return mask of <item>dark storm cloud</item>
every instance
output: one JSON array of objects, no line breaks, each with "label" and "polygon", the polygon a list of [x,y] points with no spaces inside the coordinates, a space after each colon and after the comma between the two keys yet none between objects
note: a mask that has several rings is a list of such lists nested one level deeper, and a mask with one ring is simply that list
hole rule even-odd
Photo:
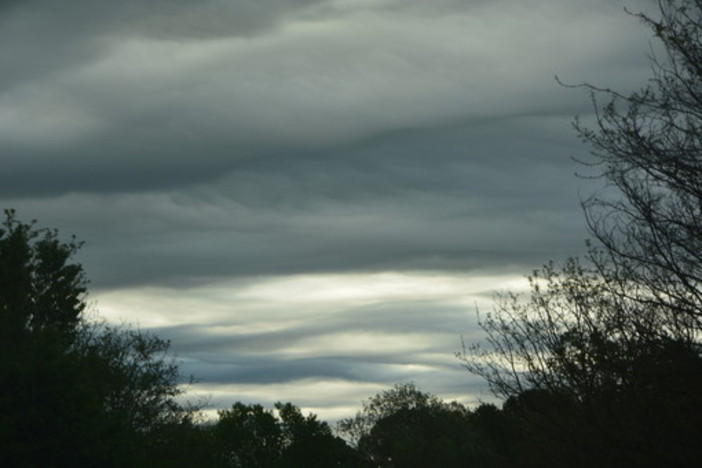
[{"label": "dark storm cloud", "polygon": [[[116,193],[128,191],[150,192],[215,183],[222,190],[244,204],[273,204],[300,201],[300,197],[312,198],[316,195],[338,198],[374,197],[383,193],[445,189],[465,191],[465,185],[472,184],[471,190],[489,189],[485,196],[516,189],[513,184],[496,185],[480,174],[480,170],[500,172],[508,178],[514,161],[535,175],[550,165],[567,165],[568,152],[576,149],[575,138],[562,138],[551,127],[557,122],[561,133],[567,128],[571,113],[567,116],[539,116],[459,121],[431,127],[406,128],[385,132],[344,145],[319,148],[290,148],[285,150],[263,140],[257,145],[223,139],[223,135],[211,134],[194,139],[188,135],[151,135],[147,141],[141,139],[138,120],[109,139],[99,136],[66,149],[6,147],[5,167],[0,174],[0,196],[54,196],[69,192]],[[520,155],[513,155],[515,145],[519,147]],[[564,141],[561,147],[555,145],[560,138]],[[237,133],[233,128],[228,137]],[[53,169],[47,178],[47,168]]]},{"label": "dark storm cloud", "polygon": [[209,0],[194,2],[186,0],[158,0],[154,1],[128,0],[117,2],[89,0],[34,0],[12,1],[4,0],[0,5],[0,65],[3,72],[0,82],[5,87],[22,80],[35,78],[67,69],[98,58],[107,52],[117,39],[128,37],[144,37],[168,40],[209,39],[227,37],[254,36],[278,27],[288,17],[323,0],[271,0],[263,2],[252,0],[240,0],[228,2]]},{"label": "dark storm cloud", "polygon": [[[523,265],[528,269],[548,258],[581,249],[584,238],[582,216],[578,203],[578,188],[586,185],[572,176],[578,166],[567,157],[579,150],[574,137],[565,138],[555,133],[555,121],[567,126],[567,118],[455,123],[441,127],[397,131],[333,150],[246,161],[209,184],[192,185],[190,189],[158,194],[142,193],[114,200],[106,195],[91,197],[73,195],[47,202],[25,204],[33,210],[45,205],[45,212],[33,215],[41,219],[53,216],[72,220],[69,228],[87,241],[86,264],[98,287],[147,283],[185,284],[197,278],[354,270],[413,269],[456,270]],[[85,174],[83,184],[111,183]],[[141,178],[127,176],[127,182],[138,183]],[[109,187],[97,187],[96,191],[109,192]],[[121,172],[112,170],[113,177],[118,178]]]},{"label": "dark storm cloud", "polygon": [[[494,118],[492,137],[507,138],[510,128],[501,128],[500,119],[517,115],[572,115],[585,109],[581,93],[560,91],[551,78],[566,65],[527,57],[524,52],[559,48],[528,29],[514,32],[527,35],[520,48],[504,47],[508,26],[527,27],[517,14],[528,13],[539,21],[545,21],[536,10],[513,11],[501,20],[496,6],[481,2],[439,2],[429,8],[424,2],[198,2],[165,1],[113,3],[94,2],[70,3],[28,2],[11,9],[0,29],[0,60],[10,60],[1,67],[12,82],[0,96],[0,148],[5,163],[0,175],[0,197],[54,196],[71,192],[104,193],[172,190],[210,182],[223,174],[235,174],[270,165],[275,174],[295,167],[310,155],[364,157],[345,148],[349,145],[363,145],[370,138],[429,130],[456,119]],[[587,70],[607,70],[617,78],[620,70],[637,70],[637,60],[622,64],[619,41],[612,41],[602,56],[583,56],[575,71],[569,66],[566,78],[594,79]],[[588,49],[578,37],[561,37],[573,54]],[[196,40],[197,24],[206,25],[213,37]],[[252,29],[243,41],[235,33],[240,22]],[[575,31],[590,33],[586,20],[570,25]],[[402,159],[396,147],[394,156],[379,155],[388,164]],[[444,151],[435,140],[424,157]],[[586,14],[603,19],[610,8]],[[471,39],[471,33],[486,41],[481,47]],[[571,10],[554,6],[555,17]],[[553,34],[568,32],[547,23]],[[220,31],[219,24],[227,24],[232,32]],[[492,156],[506,161],[511,157],[501,153]],[[164,34],[180,39],[175,41],[163,39]],[[426,10],[435,14],[425,19]]]}]

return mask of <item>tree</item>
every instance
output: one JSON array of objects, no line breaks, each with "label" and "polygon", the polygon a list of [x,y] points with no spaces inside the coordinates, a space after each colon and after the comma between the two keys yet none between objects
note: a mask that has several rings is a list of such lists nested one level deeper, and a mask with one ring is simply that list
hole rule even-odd
[{"label": "tree", "polygon": [[275,408],[278,415],[258,404],[249,405],[237,402],[230,409],[219,412],[219,419],[213,427],[216,449],[220,454],[219,459],[223,466],[236,467],[319,467],[340,466],[357,467],[364,466],[358,454],[341,439],[333,435],[327,423],[319,421],[314,413],[304,416],[298,407],[290,403],[276,403]]},{"label": "tree", "polygon": [[217,446],[225,466],[236,467],[268,467],[276,465],[281,456],[283,435],[277,419],[272,411],[264,409],[261,405],[247,405],[237,401],[230,409],[219,411],[219,418],[214,428]]},{"label": "tree", "polygon": [[659,313],[659,304],[643,304],[624,296],[596,269],[589,270],[572,258],[561,270],[550,264],[530,277],[531,293],[527,299],[510,293],[498,297],[496,310],[480,322],[487,335],[485,342],[466,347],[459,357],[469,371],[486,379],[494,393],[505,400],[504,410],[516,428],[519,459],[534,462],[523,466],[648,466],[693,466],[702,454],[696,442],[702,434],[696,423],[702,415],[702,398],[698,391],[702,378],[702,359],[695,335],[688,329],[668,326],[668,315]]},{"label": "tree", "polygon": [[117,328],[87,321],[83,316],[87,282],[82,267],[71,261],[81,244],[74,240],[62,242],[54,231],[19,222],[14,212],[8,209],[0,234],[0,336],[3,345],[0,349],[0,451],[7,466],[158,466],[159,462],[152,459],[152,453],[174,444],[175,427],[192,427],[192,411],[175,400],[181,391],[177,365],[167,354],[169,343],[157,337],[126,328]]},{"label": "tree", "polygon": [[68,464],[69,458],[81,452],[75,449],[69,457],[61,447],[80,430],[72,416],[81,407],[95,410],[98,403],[89,398],[75,399],[70,396],[73,391],[82,396],[81,389],[73,388],[71,383],[82,374],[82,369],[68,352],[75,339],[83,310],[86,281],[81,267],[69,261],[80,245],[74,240],[64,243],[59,240],[56,231],[34,228],[34,224],[25,224],[18,221],[13,210],[5,210],[5,219],[0,230],[0,338],[3,344],[0,350],[0,416],[2,420],[1,443],[5,459],[18,466],[37,465],[44,455],[37,453],[39,448],[56,458],[55,464]]},{"label": "tree", "polygon": [[365,466],[359,454],[345,443],[342,439],[333,435],[331,429],[327,423],[317,419],[316,415],[312,414],[305,416],[301,413],[300,409],[290,403],[279,403],[274,404],[280,418],[284,442],[284,448],[282,453],[280,466],[288,467],[311,468],[316,467],[323,468],[331,466],[344,466],[357,468]]},{"label": "tree", "polygon": [[99,378],[100,391],[104,409],[113,416],[117,415],[131,429],[142,434],[157,430],[160,426],[182,417],[185,409],[174,399],[183,392],[179,386],[180,376],[178,365],[169,354],[170,343],[153,335],[128,328],[97,325],[90,324],[82,330],[71,351],[76,356],[93,367],[89,369],[95,378]]},{"label": "tree", "polygon": [[196,432],[193,422],[197,408],[178,401],[183,392],[179,368],[173,357],[169,355],[170,343],[154,335],[125,327],[115,327],[92,323],[83,325],[68,355],[77,362],[88,384],[78,382],[90,398],[96,399],[100,407],[89,416],[95,422],[101,424],[102,435],[113,444],[111,451],[130,455],[132,464],[160,465],[161,460],[154,460],[153,452],[163,453],[175,448],[178,437],[183,436],[187,427]]},{"label": "tree", "polygon": [[337,425],[337,431],[349,440],[353,444],[357,446],[362,437],[367,436],[375,424],[383,418],[391,415],[402,409],[409,409],[425,407],[440,407],[443,403],[435,396],[421,391],[412,383],[397,384],[391,389],[381,392],[362,403],[363,408],[354,417],[340,420]]},{"label": "tree", "polygon": [[[596,124],[593,129],[579,121],[574,124],[579,134],[592,148],[591,157],[583,162],[594,168],[613,190],[613,196],[594,196],[583,202],[590,231],[603,247],[610,270],[616,269],[619,278],[639,287],[637,301],[663,306],[658,312],[674,315],[669,320],[693,320],[698,330],[702,314],[702,0],[658,0],[659,13],[656,17],[642,13],[635,15],[651,29],[664,50],[663,57],[652,57],[653,77],[648,85],[639,91],[626,95],[584,84],[591,91],[596,115]],[[631,296],[627,287],[620,292]]]},{"label": "tree", "polygon": [[479,466],[491,466],[493,455],[487,443],[473,426],[470,411],[457,402],[446,403],[435,396],[421,391],[412,384],[397,384],[392,389],[381,392],[363,403],[363,408],[355,417],[342,420],[338,423],[338,431],[350,438],[374,466],[388,467],[465,466],[474,463]]},{"label": "tree", "polygon": [[438,408],[425,407],[400,409],[396,412],[381,419],[374,425],[369,434],[363,437],[359,443],[359,448],[363,453],[367,453],[377,466],[388,467],[415,467],[420,468],[433,466],[454,467],[462,467],[473,464],[477,466],[489,466],[492,454],[471,423],[471,415],[464,407],[446,405]]},{"label": "tree", "polygon": [[14,210],[5,210],[5,219],[0,230],[0,332],[3,343],[18,342],[33,334],[48,333],[60,334],[69,340],[76,329],[85,308],[85,298],[87,281],[81,265],[69,261],[82,245],[74,239],[64,243],[59,240],[57,230],[35,229],[34,223],[25,224],[18,221]]},{"label": "tree", "polygon": [[565,464],[560,447],[568,447],[567,454],[578,455],[567,464],[585,466],[694,466],[702,455],[696,443],[702,435],[697,423],[702,416],[702,400],[698,391],[702,376],[702,350],[699,342],[702,313],[702,63],[702,0],[659,0],[659,15],[636,14],[660,42],[665,55],[652,57],[653,79],[641,90],[627,95],[583,84],[591,93],[596,117],[594,129],[576,119],[575,128],[592,149],[591,157],[583,162],[608,184],[607,194],[589,197],[583,204],[589,229],[595,240],[585,261],[570,259],[561,269],[549,264],[531,277],[531,294],[526,298],[511,294],[499,295],[495,311],[480,322],[487,335],[484,345],[467,346],[459,356],[470,371],[487,379],[494,393],[507,400],[503,409],[521,428],[519,437],[555,456],[549,464]]},{"label": "tree", "polygon": [[593,393],[626,382],[633,363],[649,350],[657,348],[657,343],[679,342],[691,348],[695,346],[696,336],[689,328],[668,320],[669,316],[661,312],[658,304],[644,304],[625,295],[621,284],[591,265],[585,266],[576,258],[570,258],[560,270],[551,262],[528,278],[532,293],[527,298],[513,293],[497,294],[495,311],[489,314],[479,323],[487,335],[484,343],[477,343],[466,347],[458,356],[468,370],[485,378],[494,394],[504,399],[534,388],[567,393],[570,398],[581,401]]},{"label": "tree", "polygon": [[594,130],[576,119],[575,128],[592,149],[592,157],[584,162],[609,184],[608,195],[592,196],[583,204],[590,231],[595,238],[586,260],[569,259],[561,269],[549,264],[530,278],[531,294],[525,298],[510,293],[498,296],[496,310],[480,323],[488,335],[484,346],[470,345],[459,355],[468,370],[487,379],[494,393],[506,400],[503,410],[519,424],[521,435],[533,447],[541,447],[541,457],[552,457],[547,464],[562,465],[570,454],[569,466],[695,466],[702,454],[695,443],[702,435],[695,422],[702,418],[702,400],[698,391],[702,376],[702,356],[699,340],[702,315],[702,129],[702,0],[659,0],[659,15],[636,14],[661,42],[666,56],[652,58],[654,77],[644,89],[627,95],[589,85],[597,118]]}]

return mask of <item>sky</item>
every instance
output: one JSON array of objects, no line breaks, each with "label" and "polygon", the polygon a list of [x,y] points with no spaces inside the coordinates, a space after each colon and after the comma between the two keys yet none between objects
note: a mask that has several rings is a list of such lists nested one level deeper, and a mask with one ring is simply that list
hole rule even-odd
[{"label": "sky", "polygon": [[365,399],[398,383],[413,382],[424,391],[472,405],[492,399],[484,382],[463,370],[454,355],[465,341],[481,340],[475,311],[490,311],[495,291],[524,289],[524,276],[547,261],[582,253],[587,235],[580,204],[600,183],[574,176],[584,169],[573,160],[589,152],[570,126],[575,115],[592,118],[592,106],[586,90],[562,87],[554,77],[568,84],[590,83],[627,92],[643,86],[650,75],[648,58],[653,46],[647,29],[623,10],[650,10],[651,0],[123,0],[6,0],[0,4],[0,207],[17,209],[19,216],[86,241],[78,257],[90,280],[91,309],[109,322],[131,324],[169,339],[185,373],[196,377],[187,394],[205,402],[210,414],[237,401],[263,403],[290,401],[328,421],[352,415]]}]

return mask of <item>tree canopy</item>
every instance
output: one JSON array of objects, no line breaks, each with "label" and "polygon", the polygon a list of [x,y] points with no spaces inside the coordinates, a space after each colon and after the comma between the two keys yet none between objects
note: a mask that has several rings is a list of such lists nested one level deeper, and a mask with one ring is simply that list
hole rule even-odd
[{"label": "tree canopy", "polygon": [[399,384],[370,398],[363,403],[363,408],[354,417],[340,420],[336,429],[351,441],[373,466],[390,467],[416,467],[437,466],[456,467],[474,464],[487,467],[494,457],[488,440],[482,437],[480,430],[473,424],[471,411],[457,402],[446,403],[434,395],[421,391],[413,383]]},{"label": "tree canopy", "polygon": [[257,404],[248,405],[238,402],[227,410],[220,411],[218,420],[212,428],[215,439],[215,448],[220,466],[235,467],[319,467],[337,466],[360,467],[364,465],[358,454],[341,439],[333,435],[327,423],[320,421],[312,414],[304,416],[298,407],[289,403],[275,403],[276,416],[273,410],[268,410]]},{"label": "tree canopy", "polygon": [[81,244],[74,239],[64,243],[59,240],[57,230],[36,229],[33,224],[25,224],[18,221],[14,210],[5,210],[5,219],[0,228],[0,315],[1,332],[4,343],[16,342],[46,332],[61,334],[70,341],[71,336],[76,330],[86,305],[84,299],[87,289],[87,281],[81,265],[70,262]]},{"label": "tree canopy", "polygon": [[0,349],[0,444],[4,462],[12,466],[105,466],[150,465],[149,456],[159,445],[169,444],[167,426],[189,424],[192,413],[175,398],[181,393],[179,368],[168,354],[169,342],[133,329],[108,326],[85,320],[87,281],[81,265],[72,261],[81,244],[74,239],[67,242],[61,241],[57,232],[20,222],[13,211],[7,211],[0,233],[0,332],[3,345]]}]

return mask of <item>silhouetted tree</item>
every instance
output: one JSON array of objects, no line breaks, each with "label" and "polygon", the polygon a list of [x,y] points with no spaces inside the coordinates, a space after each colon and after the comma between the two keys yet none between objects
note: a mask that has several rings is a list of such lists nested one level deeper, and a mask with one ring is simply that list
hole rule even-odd
[{"label": "silhouetted tree", "polygon": [[606,195],[594,196],[583,202],[588,225],[597,242],[591,245],[587,262],[570,259],[561,270],[550,264],[530,277],[531,293],[527,298],[512,294],[498,296],[497,308],[480,323],[488,335],[485,344],[466,347],[460,356],[469,371],[485,377],[496,394],[506,399],[503,413],[517,423],[519,439],[540,452],[527,455],[536,465],[550,456],[546,465],[597,466],[694,466],[702,455],[695,442],[702,434],[696,421],[702,419],[699,390],[702,373],[699,340],[702,315],[702,53],[702,0],[660,0],[658,14],[636,14],[652,31],[661,44],[665,55],[652,57],[654,77],[644,89],[627,95],[589,85],[596,113],[594,129],[579,121],[574,124],[581,137],[592,146],[592,157],[584,162],[609,184]]},{"label": "silhouetted tree", "polygon": [[471,424],[471,412],[458,402],[446,403],[435,396],[421,391],[412,384],[401,384],[376,395],[363,403],[363,409],[354,417],[339,421],[338,431],[350,438],[359,437],[355,441],[358,448],[374,466],[387,467],[461,467],[473,464],[477,466],[493,466],[494,457],[489,444]]},{"label": "silhouetted tree", "polygon": [[[494,404],[482,403],[472,411],[471,422],[475,431],[480,435],[482,448],[489,451],[492,455],[489,463],[485,463],[481,466],[508,467],[530,466],[522,438],[522,431],[519,422]],[[539,459],[539,464],[534,466],[543,466],[543,459]]]},{"label": "silhouetted tree", "polygon": [[668,323],[666,314],[661,314],[655,305],[643,305],[638,301],[624,297],[617,288],[620,283],[613,282],[596,269],[583,266],[578,259],[571,258],[559,270],[552,262],[529,277],[531,291],[528,297],[508,292],[497,296],[496,309],[479,322],[486,333],[485,342],[465,347],[459,357],[469,371],[485,378],[496,395],[505,399],[534,388],[567,393],[577,400],[582,400],[594,392],[615,386],[628,379],[631,363],[665,330],[667,339],[681,341],[693,346],[695,338],[688,328]]},{"label": "silhouetted tree", "polygon": [[290,467],[309,468],[316,467],[323,468],[332,466],[359,467],[365,466],[360,455],[340,438],[335,436],[326,422],[319,421],[314,413],[304,417],[299,408],[289,403],[276,403],[275,407],[279,414],[284,442],[284,447],[281,458],[281,467]]},{"label": "silhouetted tree", "polygon": [[538,466],[548,457],[551,465],[592,466],[646,466],[648,460],[655,465],[683,464],[702,454],[694,443],[702,434],[695,424],[702,416],[702,399],[698,391],[702,370],[702,360],[695,336],[687,329],[667,326],[666,321],[671,315],[657,313],[658,303],[645,306],[610,289],[611,283],[596,270],[587,270],[572,258],[561,271],[550,265],[531,277],[532,292],[528,299],[509,293],[500,297],[496,311],[480,323],[487,334],[486,343],[468,346],[460,356],[467,370],[485,378],[495,394],[507,400],[505,407],[517,425],[522,446],[533,448],[520,458],[535,460],[533,466]]},{"label": "silhouetted tree", "polygon": [[577,120],[575,125],[580,135],[592,148],[592,156],[584,162],[608,183],[610,196],[592,196],[584,204],[590,231],[603,246],[608,270],[616,269],[618,280],[636,285],[636,292],[622,287],[621,292],[642,302],[664,306],[658,312],[674,315],[670,320],[695,320],[698,330],[702,311],[702,0],[658,0],[658,15],[637,14],[662,46],[663,55],[652,57],[653,76],[648,85],[639,91],[628,94],[584,85],[591,90],[597,119],[594,129]]},{"label": "silhouetted tree", "polygon": [[264,408],[260,405],[248,405],[238,402],[229,409],[219,412],[219,418],[214,428],[218,449],[226,466],[235,467],[271,467],[278,463],[282,452],[283,436],[281,428],[273,412]]},{"label": "silhouetted tree", "polygon": [[87,282],[82,267],[76,263],[71,263],[71,258],[82,245],[74,239],[68,242],[61,242],[56,231],[35,228],[33,224],[25,224],[18,221],[14,210],[5,210],[5,219],[0,228],[0,335],[4,344],[20,343],[40,334],[54,334],[53,339],[62,339],[64,345],[69,345],[86,306],[84,300]]},{"label": "silhouetted tree", "polygon": [[81,266],[71,261],[81,244],[73,240],[62,243],[55,232],[19,222],[13,211],[6,211],[6,218],[0,231],[0,404],[0,452],[6,466],[158,466],[148,461],[151,450],[169,445],[170,427],[188,423],[192,413],[174,400],[180,391],[177,365],[167,356],[168,342],[130,329],[108,327],[86,321],[82,315],[85,308],[86,280]]},{"label": "silhouetted tree", "polygon": [[373,427],[368,435],[363,437],[359,443],[359,451],[368,454],[377,466],[388,467],[443,467],[488,466],[492,456],[490,449],[471,424],[470,413],[464,409],[447,407],[437,408],[424,407],[400,410],[379,420]]},{"label": "silhouetted tree", "polygon": [[220,411],[218,420],[212,429],[215,435],[215,445],[224,466],[239,467],[326,467],[335,466],[360,467],[365,466],[360,456],[341,439],[333,435],[327,423],[318,420],[314,413],[304,417],[299,408],[289,403],[275,403],[278,416],[271,410],[267,410],[259,404],[248,405],[238,402],[233,405],[231,409]]},{"label": "silhouetted tree", "polygon": [[381,392],[362,403],[363,408],[354,417],[340,420],[337,425],[337,431],[354,444],[358,444],[361,438],[368,435],[375,424],[383,418],[391,415],[402,409],[409,409],[425,407],[441,407],[443,402],[435,396],[421,391],[412,383],[398,384],[391,389]]}]

